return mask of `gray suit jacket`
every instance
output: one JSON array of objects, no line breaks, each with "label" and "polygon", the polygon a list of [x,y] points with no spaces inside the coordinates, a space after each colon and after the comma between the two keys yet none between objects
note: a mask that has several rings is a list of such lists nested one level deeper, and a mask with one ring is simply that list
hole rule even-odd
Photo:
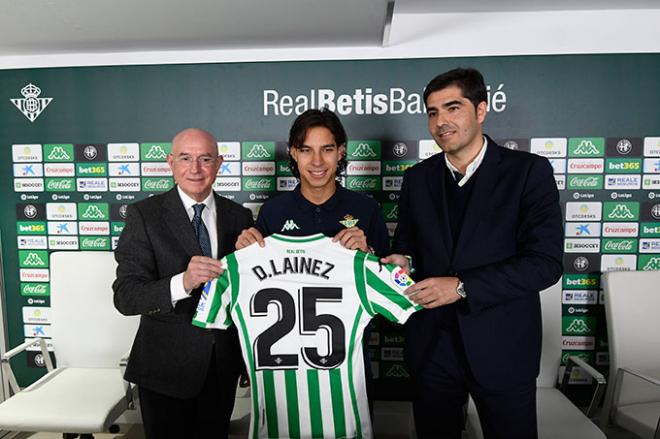
[{"label": "gray suit jacket", "polygon": [[[140,324],[131,352],[125,375],[127,380],[154,391],[177,398],[190,398],[199,394],[205,381],[212,356],[215,352],[221,380],[234,385],[242,367],[240,348],[235,329],[226,331],[200,329],[191,324],[201,290],[194,290],[190,299],[180,300],[173,308],[171,303],[170,282],[173,275],[183,272],[192,256],[202,254],[187,214],[175,187],[166,193],[145,199],[129,206],[126,223],[115,251],[115,257],[118,263],[116,280],[113,285],[115,306],[124,315],[141,315]],[[217,218],[218,254],[223,256],[233,251],[238,234],[253,224],[250,210],[215,194]]]}]

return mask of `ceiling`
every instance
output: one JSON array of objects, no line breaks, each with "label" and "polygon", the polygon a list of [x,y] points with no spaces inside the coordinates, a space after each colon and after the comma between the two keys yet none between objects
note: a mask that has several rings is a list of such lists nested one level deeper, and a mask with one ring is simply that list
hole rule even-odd
[{"label": "ceiling", "polygon": [[541,11],[553,10],[660,9],[657,0],[534,0],[492,0],[485,2],[457,0],[191,0],[184,2],[177,0],[0,0],[0,56],[79,53],[138,52],[142,51],[261,48],[288,48],[354,46],[381,46],[386,43],[392,16],[409,14],[479,12]]}]

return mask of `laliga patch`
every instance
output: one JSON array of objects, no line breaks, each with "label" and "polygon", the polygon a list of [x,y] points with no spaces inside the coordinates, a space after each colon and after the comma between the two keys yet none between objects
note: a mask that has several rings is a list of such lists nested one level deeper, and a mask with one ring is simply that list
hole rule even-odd
[{"label": "laliga patch", "polygon": [[352,215],[348,214],[346,215],[345,215],[343,220],[339,221],[345,228],[350,228],[356,226],[356,225],[359,221],[359,219],[355,219]]},{"label": "laliga patch", "polygon": [[391,272],[391,278],[393,282],[401,288],[405,288],[410,286],[414,284],[414,281],[410,277],[401,267]]}]

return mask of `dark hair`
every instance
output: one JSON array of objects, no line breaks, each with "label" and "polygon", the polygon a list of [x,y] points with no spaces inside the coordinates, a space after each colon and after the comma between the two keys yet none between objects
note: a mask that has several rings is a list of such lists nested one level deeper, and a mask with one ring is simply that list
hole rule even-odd
[{"label": "dark hair", "polygon": [[432,79],[427,85],[424,91],[423,97],[426,106],[429,95],[434,92],[444,89],[451,86],[456,86],[460,88],[464,97],[471,101],[475,108],[482,102],[487,102],[487,91],[482,74],[478,70],[471,68],[457,68],[441,74]]},{"label": "dark hair", "polygon": [[[321,110],[315,109],[310,109],[304,112],[297,117],[290,128],[289,137],[289,166],[293,174],[296,178],[300,178],[300,173],[297,166],[297,162],[291,157],[290,148],[298,148],[303,145],[308,132],[311,128],[318,127],[325,127],[331,132],[335,139],[335,143],[338,147],[347,143],[347,138],[345,130],[336,114],[326,107]],[[348,162],[345,155],[338,160],[337,172],[336,176],[340,176],[345,170]]]}]

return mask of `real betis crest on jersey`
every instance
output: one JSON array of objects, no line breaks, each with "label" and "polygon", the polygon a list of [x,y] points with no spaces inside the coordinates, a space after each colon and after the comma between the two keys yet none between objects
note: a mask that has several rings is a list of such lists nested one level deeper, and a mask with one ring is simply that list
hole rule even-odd
[{"label": "real betis crest on jersey", "polygon": [[362,338],[364,328],[375,314],[380,314],[395,322],[404,323],[412,313],[421,308],[410,301],[401,293],[414,282],[397,266],[380,264],[378,258],[358,251],[347,250],[322,234],[304,237],[272,236],[267,238],[265,247],[251,246],[229,255],[222,260],[226,269],[221,277],[205,285],[193,324],[205,328],[226,328],[233,324],[238,326],[244,358],[250,370],[252,405],[250,438],[367,438],[372,436],[365,386]]}]

